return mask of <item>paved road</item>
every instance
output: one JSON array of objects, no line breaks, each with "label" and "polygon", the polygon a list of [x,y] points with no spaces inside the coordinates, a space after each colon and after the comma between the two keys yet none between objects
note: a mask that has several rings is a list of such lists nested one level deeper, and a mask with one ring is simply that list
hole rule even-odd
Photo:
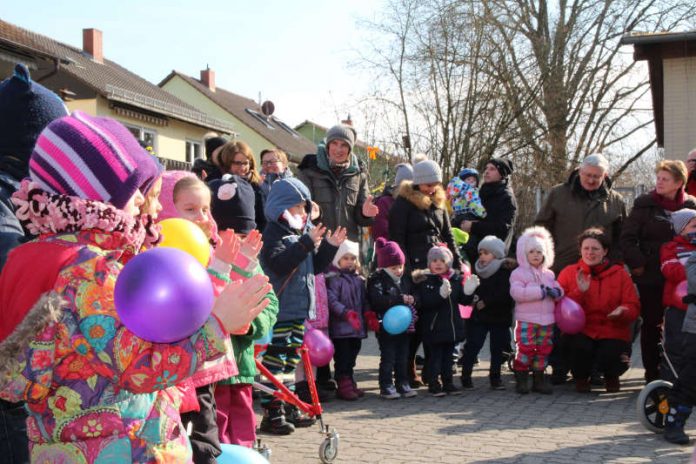
[{"label": "paved road", "polygon": [[[514,380],[510,371],[504,374],[507,385],[507,391],[490,391],[487,380],[487,363],[485,355],[475,372],[475,389],[458,397],[430,398],[422,388],[416,398],[390,401],[380,400],[377,382],[378,350],[374,336],[370,335],[358,360],[357,382],[368,391],[365,398],[353,403],[335,400],[325,404],[325,420],[339,431],[341,439],[337,463],[468,463],[489,464],[632,463],[689,463],[693,446],[683,447],[668,444],[657,435],[650,433],[638,423],[635,411],[635,400],[642,386],[642,370],[634,366],[622,379],[623,391],[615,394],[578,395],[571,384],[556,387],[553,396],[533,394],[522,396],[514,393]],[[308,429],[300,429],[290,437],[259,436],[272,450],[271,463],[319,463],[317,449],[322,440],[316,426]],[[690,434],[696,439],[696,421],[691,420]]]}]

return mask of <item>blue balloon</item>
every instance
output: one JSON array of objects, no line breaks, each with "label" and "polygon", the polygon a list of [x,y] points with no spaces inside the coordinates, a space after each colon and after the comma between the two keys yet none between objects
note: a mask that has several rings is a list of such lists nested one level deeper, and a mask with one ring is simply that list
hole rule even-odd
[{"label": "blue balloon", "polygon": [[256,451],[252,449],[237,445],[227,444],[221,444],[222,454],[216,458],[219,464],[269,464],[269,461]]},{"label": "blue balloon", "polygon": [[267,345],[271,343],[272,339],[272,330],[269,330],[265,335],[255,341],[256,346],[257,345]]},{"label": "blue balloon", "polygon": [[390,334],[397,335],[405,332],[411,323],[412,319],[412,313],[410,308],[404,305],[398,305],[389,309],[385,314],[382,321],[383,328]]}]

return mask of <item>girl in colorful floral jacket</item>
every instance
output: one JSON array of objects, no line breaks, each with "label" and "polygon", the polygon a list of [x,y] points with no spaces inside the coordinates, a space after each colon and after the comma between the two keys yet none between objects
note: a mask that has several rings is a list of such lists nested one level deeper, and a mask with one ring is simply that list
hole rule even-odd
[{"label": "girl in colorful floral jacket", "polygon": [[215,301],[210,319],[191,336],[173,344],[153,344],[137,337],[122,324],[114,306],[114,286],[124,263],[145,245],[156,243],[157,233],[150,218],[139,216],[143,198],[140,188],[146,191],[158,171],[153,159],[142,150],[126,128],[115,121],[75,112],[50,124],[40,136],[30,161],[30,179],[25,179],[13,199],[22,224],[40,239],[14,249],[0,278],[0,304],[4,313],[0,325],[0,397],[9,401],[26,401],[29,415],[27,427],[32,462],[191,462],[191,448],[178,416],[179,391],[171,387],[193,374],[204,361],[222,356],[226,334],[245,325],[267,305],[262,296],[270,289],[263,278],[228,286]]}]

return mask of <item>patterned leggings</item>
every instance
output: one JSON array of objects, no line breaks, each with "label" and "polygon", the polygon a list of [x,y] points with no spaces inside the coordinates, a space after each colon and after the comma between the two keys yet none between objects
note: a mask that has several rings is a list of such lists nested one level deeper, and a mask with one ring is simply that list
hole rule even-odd
[{"label": "patterned leggings", "polygon": [[[293,374],[301,359],[296,350],[302,345],[304,336],[304,319],[277,322],[273,329],[273,333],[272,340],[262,358],[262,363],[273,375],[282,374]],[[265,406],[271,403],[275,398],[271,395],[262,392],[261,399],[261,404]],[[289,389],[294,390],[294,384]]]},{"label": "patterned leggings", "polygon": [[543,371],[548,363],[548,359],[553,347],[553,324],[547,325],[543,325],[527,322],[517,321],[515,328],[515,340],[517,348],[517,352],[514,362],[514,371],[527,371],[531,369],[534,371]]}]

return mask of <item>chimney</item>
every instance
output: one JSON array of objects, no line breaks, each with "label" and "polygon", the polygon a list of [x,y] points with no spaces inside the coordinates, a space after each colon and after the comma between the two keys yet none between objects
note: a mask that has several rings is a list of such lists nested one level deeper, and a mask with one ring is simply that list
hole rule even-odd
[{"label": "chimney", "polygon": [[215,92],[216,88],[215,83],[215,72],[207,66],[205,70],[202,70],[200,74],[201,78],[200,77],[201,82],[213,92]]},{"label": "chimney", "polygon": [[87,29],[83,29],[83,51],[92,56],[92,60],[103,65],[102,31],[92,28]]}]

